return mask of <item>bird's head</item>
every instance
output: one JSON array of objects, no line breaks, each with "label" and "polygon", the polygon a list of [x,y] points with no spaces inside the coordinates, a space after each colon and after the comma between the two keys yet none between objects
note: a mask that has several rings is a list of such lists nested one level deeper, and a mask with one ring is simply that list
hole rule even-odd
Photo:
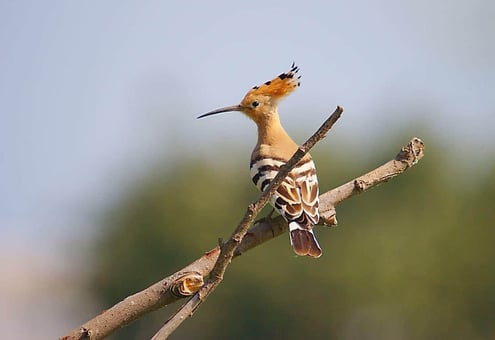
[{"label": "bird's head", "polygon": [[238,111],[242,112],[258,124],[268,119],[273,114],[277,112],[278,101],[292,92],[300,85],[300,76],[296,76],[299,68],[293,63],[289,71],[281,74],[275,78],[249,90],[242,100],[240,104],[221,108],[211,111],[200,116],[197,118],[202,118],[208,116],[225,112]]}]

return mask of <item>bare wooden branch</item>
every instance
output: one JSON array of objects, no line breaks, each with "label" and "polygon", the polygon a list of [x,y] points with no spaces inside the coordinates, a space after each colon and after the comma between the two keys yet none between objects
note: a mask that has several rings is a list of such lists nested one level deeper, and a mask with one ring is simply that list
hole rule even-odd
[{"label": "bare wooden branch", "polygon": [[379,184],[383,183],[400,174],[417,163],[424,156],[424,144],[419,138],[414,137],[407,145],[403,147],[394,159],[375,169],[366,174],[361,176],[322,195],[320,198],[324,204],[320,204],[320,212],[324,214],[342,201],[367,190]]},{"label": "bare wooden branch", "polygon": [[[145,289],[125,299],[60,339],[102,339],[118,329],[122,328],[132,321],[150,312],[183,298],[173,293],[174,282],[188,273],[199,273],[204,277],[208,275],[213,267],[220,253],[220,248],[216,247],[192,263],[177,272]],[[335,215],[335,206],[347,199],[359,193],[370,189],[400,174],[418,162],[423,156],[424,146],[422,141],[414,137],[399,153],[394,159],[358,178],[320,195],[320,213],[325,220]],[[281,216],[271,219],[264,219],[252,226],[247,232],[234,254],[235,257],[261,244],[287,232],[287,225]],[[200,295],[194,295],[191,299],[201,299]],[[362,186],[354,183],[369,183],[369,185]],[[187,312],[191,313],[195,310],[190,308]]]}]

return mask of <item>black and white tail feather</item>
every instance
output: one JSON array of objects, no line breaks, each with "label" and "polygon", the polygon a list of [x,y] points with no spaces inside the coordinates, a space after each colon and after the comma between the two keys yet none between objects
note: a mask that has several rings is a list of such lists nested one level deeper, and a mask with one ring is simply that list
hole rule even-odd
[{"label": "black and white tail feather", "polygon": [[[302,256],[308,255],[317,258],[322,255],[322,251],[313,232],[313,226],[318,223],[319,217],[318,207],[319,203],[319,192],[315,166],[311,158],[305,158],[294,168],[284,180],[270,200],[271,204],[284,218],[288,223],[289,227],[290,241],[293,249],[296,254]],[[251,160],[251,178],[255,184],[262,192],[276,175],[281,167],[286,161],[280,159],[268,158],[259,158]]]}]

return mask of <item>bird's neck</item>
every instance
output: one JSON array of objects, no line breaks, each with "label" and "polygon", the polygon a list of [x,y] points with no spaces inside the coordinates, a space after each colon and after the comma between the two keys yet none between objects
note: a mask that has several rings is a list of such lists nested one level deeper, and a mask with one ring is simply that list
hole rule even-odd
[{"label": "bird's neck", "polygon": [[275,156],[281,158],[287,158],[291,156],[297,148],[296,144],[289,136],[282,126],[277,112],[274,112],[262,121],[257,122],[258,130],[258,141],[254,151],[255,154],[262,153],[260,154],[269,153],[275,153],[269,156]]},{"label": "bird's neck", "polygon": [[280,138],[284,139],[288,136],[281,124],[279,117],[277,113],[274,113],[269,116],[265,118],[261,121],[257,123],[258,131],[258,144],[265,144],[272,145],[276,143]]}]

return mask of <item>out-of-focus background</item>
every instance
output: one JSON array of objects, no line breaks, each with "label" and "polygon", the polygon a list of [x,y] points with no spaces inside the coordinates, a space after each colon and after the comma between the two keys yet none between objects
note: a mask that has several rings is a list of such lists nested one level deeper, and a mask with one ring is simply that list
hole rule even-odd
[{"label": "out-of-focus background", "polygon": [[[301,68],[302,86],[280,105],[283,125],[299,143],[309,136],[338,104],[344,106],[346,112],[327,138],[313,150],[323,192],[388,161],[413,135],[422,138],[427,146],[425,158],[406,174],[338,207],[339,227],[316,230],[325,254],[318,260],[294,257],[285,235],[234,260],[221,287],[172,338],[179,339],[237,338],[338,339],[489,339],[495,335],[495,234],[493,205],[495,201],[495,146],[493,139],[495,120],[495,3],[489,0],[421,1],[322,1],[308,2],[255,0],[247,2],[130,1],[1,1],[0,6],[0,326],[4,339],[53,339],[69,331],[130,294],[144,288],[191,261],[216,245],[217,237],[227,237],[257,193],[249,178],[249,156],[256,139],[255,126],[239,113],[196,121],[195,116],[220,106],[237,104],[248,89],[277,75],[296,61]],[[176,306],[154,313],[115,334],[114,339],[144,339],[152,336]]]}]

